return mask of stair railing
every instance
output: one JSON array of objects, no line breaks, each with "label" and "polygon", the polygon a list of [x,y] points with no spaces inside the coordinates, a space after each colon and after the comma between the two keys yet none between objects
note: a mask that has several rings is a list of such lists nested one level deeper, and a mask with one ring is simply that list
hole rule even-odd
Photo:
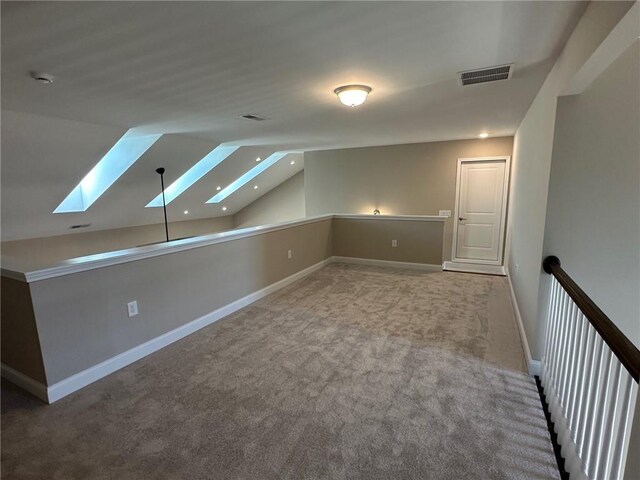
[{"label": "stair railing", "polygon": [[541,365],[541,381],[566,462],[565,469],[571,474],[571,478],[604,479],[609,480],[622,479],[640,376],[640,351],[633,344],[571,278],[561,267],[560,259],[550,255],[543,262],[543,270],[552,276],[550,289],[544,349]]}]

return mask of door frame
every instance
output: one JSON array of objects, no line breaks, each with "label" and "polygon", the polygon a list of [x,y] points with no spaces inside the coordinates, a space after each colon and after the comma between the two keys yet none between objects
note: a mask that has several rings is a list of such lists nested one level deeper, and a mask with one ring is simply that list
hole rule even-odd
[{"label": "door frame", "polygon": [[[466,263],[486,265],[503,265],[504,257],[503,259],[504,250],[508,196],[510,180],[510,166],[511,156],[493,156],[489,157],[480,157],[458,158],[457,162],[456,185],[453,232],[452,251],[451,257],[453,262],[460,263]],[[459,203],[461,180],[461,168],[463,163],[494,161],[500,160],[505,160],[505,179],[503,187],[503,197],[499,238],[498,255],[498,260],[480,260],[461,258],[456,257],[459,216]]]}]

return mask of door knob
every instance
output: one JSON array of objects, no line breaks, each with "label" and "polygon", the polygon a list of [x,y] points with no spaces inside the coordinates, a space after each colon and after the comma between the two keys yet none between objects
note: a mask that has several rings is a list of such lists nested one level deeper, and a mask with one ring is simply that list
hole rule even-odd
[{"label": "door knob", "polygon": [[459,221],[467,220],[467,219],[463,217],[459,217]]}]

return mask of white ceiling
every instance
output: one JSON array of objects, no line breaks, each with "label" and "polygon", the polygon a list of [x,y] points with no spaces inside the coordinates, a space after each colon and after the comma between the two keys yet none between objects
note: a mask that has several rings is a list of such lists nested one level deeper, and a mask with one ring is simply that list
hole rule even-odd
[{"label": "white ceiling", "polygon": [[[172,218],[188,207],[194,218],[216,215],[220,206],[204,205],[216,183],[227,183],[251,167],[255,157],[283,149],[308,150],[469,138],[485,130],[496,136],[513,134],[585,6],[583,2],[2,2],[2,240],[67,233],[69,224],[93,222],[95,229],[162,221],[160,210],[142,208],[157,192],[156,166],[166,166],[168,184],[220,142],[244,146],[170,205]],[[50,213],[127,128],[166,134],[85,213],[54,215]],[[257,179],[265,185],[257,191],[238,192],[227,200],[232,214],[299,170],[301,158],[292,169],[288,161],[281,161]],[[463,88],[458,85],[456,71],[514,62],[513,80]],[[331,91],[345,83],[364,83],[374,88],[366,104],[353,110],[341,105]],[[54,85],[42,86],[28,77],[33,69],[56,76]],[[248,112],[271,117],[267,122],[254,122],[237,117]]]}]

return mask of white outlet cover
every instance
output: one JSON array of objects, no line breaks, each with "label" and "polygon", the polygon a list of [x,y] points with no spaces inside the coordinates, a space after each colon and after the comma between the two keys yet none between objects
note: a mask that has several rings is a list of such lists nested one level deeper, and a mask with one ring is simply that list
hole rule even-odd
[{"label": "white outlet cover", "polygon": [[395,247],[397,247],[398,243],[397,244],[397,240],[392,240],[392,245],[390,246]]},{"label": "white outlet cover", "polygon": [[138,315],[138,308],[137,301],[132,301],[127,304],[128,318]]},{"label": "white outlet cover", "polygon": [[451,217],[451,210],[439,210],[439,216]]},{"label": "white outlet cover", "polygon": [[292,250],[288,250],[287,256],[288,254],[288,259],[291,259],[292,257]]}]

